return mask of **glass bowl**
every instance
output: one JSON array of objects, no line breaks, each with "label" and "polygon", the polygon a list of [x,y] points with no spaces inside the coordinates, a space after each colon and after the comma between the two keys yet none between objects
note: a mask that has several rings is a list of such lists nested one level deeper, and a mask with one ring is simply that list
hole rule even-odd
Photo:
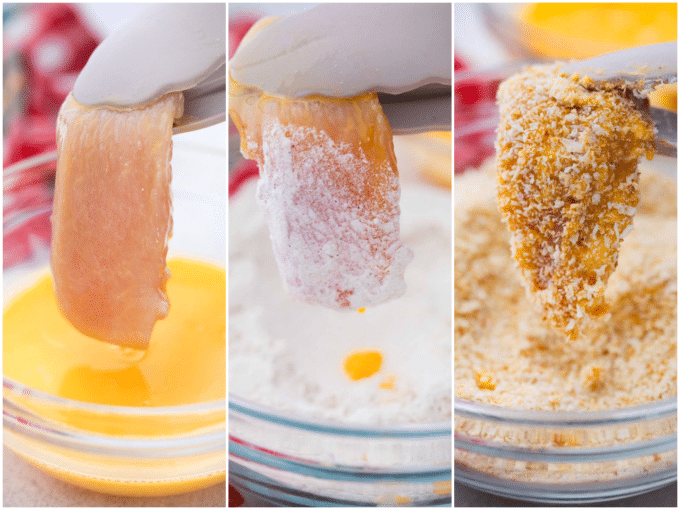
[{"label": "glass bowl", "polygon": [[[454,480],[470,487],[500,496],[546,504],[585,504],[622,498],[644,493],[677,481],[677,398],[662,400],[650,404],[607,411],[575,412],[533,411],[505,408],[454,398]],[[480,72],[455,73],[456,95],[469,88],[480,87],[479,100],[465,104],[459,101],[455,114],[454,148],[457,173],[472,171],[494,154],[495,132],[499,119],[495,101],[495,93],[501,81],[517,71],[517,67]],[[675,158],[656,156],[653,161],[647,163],[667,175],[676,178],[677,162]],[[467,159],[458,162],[459,154]]]},{"label": "glass bowl", "polygon": [[577,412],[548,412],[507,409],[455,398],[454,402],[455,438],[455,480],[480,490],[505,497],[548,504],[585,504],[637,495],[665,486],[677,480],[677,399],[663,400],[652,404],[609,411]]},{"label": "glass bowl", "polygon": [[[452,475],[451,468],[451,421],[421,425],[370,426],[350,425],[312,419],[264,407],[230,393],[229,398],[229,482],[241,495],[249,506],[451,506]],[[234,195],[244,183],[257,176],[257,165],[238,157],[230,179],[230,196]],[[401,148],[408,152],[414,140],[408,140]]]},{"label": "glass bowl", "polygon": [[[632,40],[627,44],[612,38],[602,37],[598,40],[589,36],[578,37],[547,29],[527,22],[522,16],[522,11],[531,4],[523,3],[483,3],[480,8],[487,27],[500,41],[513,57],[523,59],[582,59],[623,49],[627,47],[676,40],[659,32],[660,28],[649,25],[637,35],[637,40]],[[621,12],[617,19],[621,23],[630,23],[639,18],[636,14],[628,14]]]},{"label": "glass bowl", "polygon": [[259,506],[398,506],[451,506],[451,422],[427,425],[408,425],[389,427],[373,427],[351,426],[306,419],[273,411],[231,395],[229,399],[229,470],[230,482],[249,504]]},{"label": "glass bowl", "polygon": [[[587,34],[581,37],[559,33],[530,23],[523,19],[522,11],[532,4],[520,3],[483,3],[480,9],[486,26],[497,38],[513,59],[528,61],[539,61],[583,59],[624,49],[629,47],[677,40],[677,32],[671,34],[677,15],[644,7],[648,11],[646,20],[642,19],[643,14],[639,12],[625,10],[633,4],[615,6],[608,16],[608,22],[619,24],[618,31],[612,29],[611,34],[617,34],[616,38],[603,37],[597,38]],[[661,87],[649,95],[651,105],[677,111],[677,84],[670,84]],[[581,12],[581,20],[592,28],[593,21],[588,21],[590,14]],[[636,32],[630,30],[634,23],[642,23],[642,28]],[[669,4],[654,4],[663,5],[663,9],[673,9]],[[623,42],[624,33],[630,42]],[[576,18],[572,18],[572,23],[577,23]],[[598,19],[597,22],[608,23]]]},{"label": "glass bowl", "polygon": [[[207,403],[169,407],[132,407],[92,404],[66,399],[39,391],[4,376],[3,383],[4,444],[27,461],[61,480],[95,491],[119,495],[152,496],[176,494],[206,487],[226,480],[226,399]],[[225,150],[217,151],[189,141],[175,139],[173,155],[173,186],[174,235],[170,242],[169,255],[186,255],[220,266],[225,266],[226,201]],[[3,234],[4,248],[3,290],[5,304],[49,267],[50,219],[56,161],[56,152],[26,159],[5,169],[3,182],[4,196]]]}]

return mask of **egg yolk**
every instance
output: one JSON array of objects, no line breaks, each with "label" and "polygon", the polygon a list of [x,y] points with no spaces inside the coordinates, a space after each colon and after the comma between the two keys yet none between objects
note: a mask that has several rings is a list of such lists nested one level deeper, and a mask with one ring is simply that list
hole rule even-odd
[{"label": "egg yolk", "polygon": [[5,308],[3,328],[3,370],[5,376],[38,390],[70,399],[90,403],[123,406],[173,406],[216,401],[226,398],[226,277],[224,269],[197,261],[175,259],[168,262],[172,275],[167,284],[171,305],[168,316],[155,324],[148,350],[126,348],[95,340],[80,333],[64,318],[58,307],[51,278],[48,273]]},{"label": "egg yolk", "polygon": [[344,369],[349,378],[356,381],[357,380],[369,377],[376,373],[380,369],[382,362],[382,354],[378,351],[357,351],[347,356],[344,363]]}]

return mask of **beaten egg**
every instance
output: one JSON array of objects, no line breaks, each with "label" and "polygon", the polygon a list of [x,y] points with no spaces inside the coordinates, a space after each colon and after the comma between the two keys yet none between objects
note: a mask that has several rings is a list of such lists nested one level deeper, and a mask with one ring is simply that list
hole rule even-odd
[{"label": "beaten egg", "polygon": [[9,304],[4,313],[3,336],[3,370],[5,376],[38,390],[72,400],[97,404],[138,407],[175,406],[214,401],[225,398],[226,336],[226,279],[224,270],[206,263],[183,259],[175,259],[167,262],[172,274],[167,287],[171,305],[168,317],[155,325],[148,351],[126,348],[98,341],[81,334],[62,316],[57,304],[50,275],[46,274]]}]

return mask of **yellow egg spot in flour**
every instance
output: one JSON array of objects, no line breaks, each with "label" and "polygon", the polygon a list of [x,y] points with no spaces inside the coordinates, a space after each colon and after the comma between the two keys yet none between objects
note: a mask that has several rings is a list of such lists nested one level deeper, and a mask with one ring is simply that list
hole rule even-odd
[{"label": "yellow egg spot in flour", "polygon": [[393,374],[391,374],[387,376],[380,382],[379,387],[382,389],[390,390],[394,390],[394,388],[396,381],[396,376]]},{"label": "yellow egg spot in flour", "polygon": [[356,381],[357,380],[369,377],[376,373],[380,369],[382,362],[382,354],[378,351],[355,351],[347,356],[344,363],[344,369],[349,378]]}]

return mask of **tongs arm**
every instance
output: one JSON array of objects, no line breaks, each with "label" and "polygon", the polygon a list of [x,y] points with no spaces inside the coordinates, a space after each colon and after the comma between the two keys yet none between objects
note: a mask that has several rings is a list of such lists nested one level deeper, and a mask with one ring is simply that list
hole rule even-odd
[{"label": "tongs arm", "polygon": [[401,94],[394,94],[378,93],[378,97],[387,118],[394,134],[410,134],[429,131],[451,131],[451,84],[443,84],[433,83]]},{"label": "tongs arm", "polygon": [[660,85],[677,82],[677,42],[673,42],[662,43],[631,48],[580,61],[571,62],[564,65],[560,68],[561,72],[569,76],[577,74],[581,77],[588,77],[587,87],[592,88],[614,87],[631,89],[638,95],[645,96],[652,90]]},{"label": "tongs arm", "polygon": [[173,134],[178,134],[208,127],[226,121],[226,61],[203,81],[184,92],[184,111],[183,116],[175,120],[173,127]]},{"label": "tongs arm", "polygon": [[567,63],[560,67],[560,71],[568,76],[577,75],[580,84],[590,89],[611,88],[620,88],[630,92],[630,97],[636,104],[637,109],[650,117],[657,130],[656,144],[658,153],[677,158],[677,113],[659,108],[650,107],[647,97],[650,92],[661,85],[677,82],[677,41],[631,48],[580,61]]}]

